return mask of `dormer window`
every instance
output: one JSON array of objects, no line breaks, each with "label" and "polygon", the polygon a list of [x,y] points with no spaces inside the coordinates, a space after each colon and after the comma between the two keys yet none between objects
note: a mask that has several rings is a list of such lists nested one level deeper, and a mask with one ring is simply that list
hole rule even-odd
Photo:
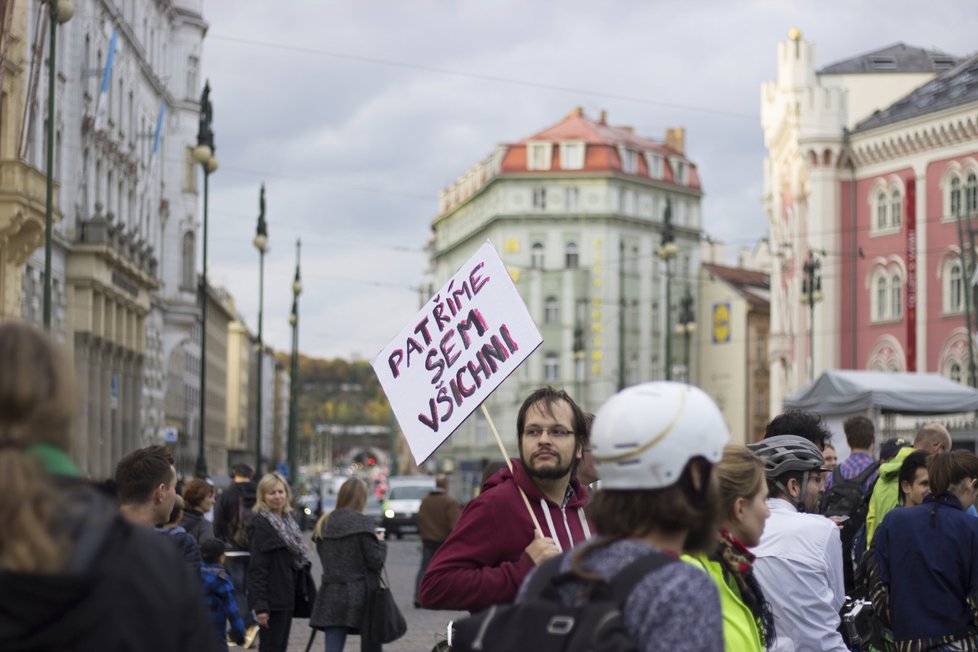
[{"label": "dormer window", "polygon": [[875,57],[871,59],[871,67],[875,70],[896,70],[897,68],[896,60],[892,57],[887,57]]},{"label": "dormer window", "polygon": [[672,161],[672,165],[674,173],[674,182],[680,185],[688,185],[688,166],[684,160],[675,157]]},{"label": "dormer window", "polygon": [[628,148],[622,145],[618,145],[618,150],[621,161],[622,171],[627,174],[636,174],[638,170],[638,153],[634,150]]},{"label": "dormer window", "polygon": [[531,143],[527,144],[527,170],[551,170],[552,148],[552,144],[548,142],[540,142],[538,143]]},{"label": "dormer window", "polygon": [[569,170],[578,170],[583,169],[585,161],[585,143],[581,142],[565,142],[560,144],[560,165],[562,169]]},{"label": "dormer window", "polygon": [[649,177],[655,179],[663,179],[664,163],[663,156],[649,152],[645,153],[646,162],[649,173]]}]

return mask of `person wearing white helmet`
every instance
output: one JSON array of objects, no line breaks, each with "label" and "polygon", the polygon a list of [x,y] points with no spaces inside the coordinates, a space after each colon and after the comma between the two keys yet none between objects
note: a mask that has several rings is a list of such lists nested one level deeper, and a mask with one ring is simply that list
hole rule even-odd
[{"label": "person wearing white helmet", "polygon": [[764,461],[770,497],[767,502],[770,513],[759,544],[750,551],[755,555],[754,573],[773,611],[776,637],[769,649],[773,652],[845,652],[847,648],[838,630],[840,622],[839,611],[845,601],[842,549],[839,529],[833,521],[817,513],[822,491],[824,459],[818,446],[806,438],[784,433],[747,446]]},{"label": "person wearing white helmet", "polygon": [[[602,487],[593,498],[588,510],[599,538],[560,556],[560,572],[574,574],[558,588],[561,601],[569,605],[580,604],[586,583],[636,572],[646,573],[634,586],[621,607],[626,630],[638,650],[700,651],[725,649],[718,591],[709,576],[688,563],[673,563],[684,552],[698,552],[712,546],[718,525],[719,493],[711,472],[730,436],[716,404],[698,388],[678,383],[656,382],[629,387],[610,398],[598,411],[591,432],[591,448]],[[531,583],[532,574],[522,586],[519,602]],[[656,557],[650,570],[636,570]]]}]

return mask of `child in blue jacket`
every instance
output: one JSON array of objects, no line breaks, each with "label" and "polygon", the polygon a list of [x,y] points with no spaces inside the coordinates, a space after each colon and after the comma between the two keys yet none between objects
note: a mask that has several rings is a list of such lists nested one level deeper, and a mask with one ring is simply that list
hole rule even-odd
[{"label": "child in blue jacket", "polygon": [[217,636],[227,651],[227,623],[231,625],[230,637],[237,645],[243,645],[245,640],[245,631],[243,622],[236,603],[232,582],[223,567],[225,552],[225,543],[218,539],[209,539],[200,545],[203,563],[199,569],[204,585],[206,603],[210,609]]}]

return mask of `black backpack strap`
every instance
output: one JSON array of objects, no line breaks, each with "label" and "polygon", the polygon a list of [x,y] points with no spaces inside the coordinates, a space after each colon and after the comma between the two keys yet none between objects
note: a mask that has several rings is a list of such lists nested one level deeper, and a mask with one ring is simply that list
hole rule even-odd
[{"label": "black backpack strap", "polygon": [[668,564],[679,561],[676,557],[660,551],[655,551],[640,557],[627,565],[610,580],[610,587],[611,595],[616,602],[623,606],[635,586],[642,581],[651,573]]},{"label": "black backpack strap", "polygon": [[[861,487],[868,479],[879,467],[880,463],[877,461],[868,466],[859,474],[851,479]],[[836,469],[838,469],[837,465]]]},{"label": "black backpack strap", "polygon": [[841,473],[841,465],[837,464],[833,470],[832,475],[833,486],[845,480]]}]

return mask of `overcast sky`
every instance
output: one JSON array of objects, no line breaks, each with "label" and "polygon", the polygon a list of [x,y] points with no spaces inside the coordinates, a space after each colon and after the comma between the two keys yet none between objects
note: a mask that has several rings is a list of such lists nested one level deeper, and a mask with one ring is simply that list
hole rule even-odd
[{"label": "overcast sky", "polygon": [[289,314],[296,238],[303,238],[300,350],[314,356],[372,358],[418,310],[418,283],[425,265],[422,250],[438,208],[437,193],[501,143],[517,141],[555,123],[578,105],[594,118],[604,108],[612,124],[633,126],[640,134],[662,140],[666,126],[686,127],[687,155],[697,163],[704,188],[703,212],[706,233],[734,248],[751,245],[767,232],[760,202],[764,150],[759,120],[760,83],[775,77],[776,44],[795,25],[815,44],[818,67],[900,41],[964,56],[978,49],[978,13],[973,0],[911,1],[793,0],[565,0],[403,1],[345,0],[204,0],[204,12],[210,28],[204,43],[203,72],[211,83],[219,171],[211,177],[209,271],[213,282],[228,287],[252,331],[258,323],[258,254],[250,244],[256,224],[260,183],[266,182],[270,251],[266,258],[264,339],[278,350],[290,350]]}]

